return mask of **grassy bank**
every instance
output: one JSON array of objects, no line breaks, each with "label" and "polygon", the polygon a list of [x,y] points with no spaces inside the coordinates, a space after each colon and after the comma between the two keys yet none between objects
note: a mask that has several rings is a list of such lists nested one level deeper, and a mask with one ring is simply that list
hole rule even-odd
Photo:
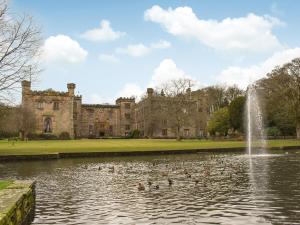
[{"label": "grassy bank", "polygon": [[[168,150],[202,149],[213,148],[222,148],[245,147],[245,142],[241,141],[222,141],[200,140],[185,140],[181,141],[161,139],[161,140],[156,139],[152,140],[146,139],[117,139],[111,140],[107,139],[103,140],[89,140],[86,139],[82,140],[55,140],[47,141],[9,142],[5,140],[0,141],[0,155],[27,155],[48,154],[62,152],[109,152],[132,151],[145,151]],[[294,146],[300,146],[300,140],[271,140],[267,142],[269,147]]]},{"label": "grassy bank", "polygon": [[12,181],[2,180],[0,180],[0,190],[4,189],[12,183]]}]

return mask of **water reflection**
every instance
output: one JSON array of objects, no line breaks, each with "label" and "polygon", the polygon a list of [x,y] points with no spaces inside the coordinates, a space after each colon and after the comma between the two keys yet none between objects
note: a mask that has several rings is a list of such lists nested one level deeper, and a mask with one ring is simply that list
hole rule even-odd
[{"label": "water reflection", "polygon": [[[255,157],[251,159],[242,155],[208,154],[196,154],[192,155],[115,158],[73,159],[52,161],[12,163],[0,164],[0,178],[34,179],[38,181],[37,189],[37,210],[34,224],[168,224],[172,223],[183,224],[284,224],[299,223],[300,219],[300,155],[275,155],[267,157]],[[137,186],[139,182],[145,184],[145,191],[138,191]],[[174,182],[171,186],[168,182],[168,178]],[[153,184],[148,186],[148,180]],[[110,168],[114,166],[114,171]],[[159,189],[154,188],[158,185]]]}]

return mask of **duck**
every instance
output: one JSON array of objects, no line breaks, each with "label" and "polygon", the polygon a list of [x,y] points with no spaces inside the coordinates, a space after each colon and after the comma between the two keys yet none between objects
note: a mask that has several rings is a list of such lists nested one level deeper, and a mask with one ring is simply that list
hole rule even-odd
[{"label": "duck", "polygon": [[199,182],[199,181],[200,180],[196,179],[194,181],[196,186]]},{"label": "duck", "polygon": [[115,167],[113,166],[111,167],[109,167],[109,171],[113,173],[115,172]]},{"label": "duck", "polygon": [[138,183],[138,190],[141,191],[145,190],[145,186],[141,183]]},{"label": "duck", "polygon": [[167,176],[167,172],[162,171],[161,174],[163,176]]},{"label": "duck", "polygon": [[156,185],[155,188],[156,189],[158,190],[159,189],[159,185]]},{"label": "duck", "polygon": [[168,179],[169,186],[172,186],[173,182],[173,180],[169,178]]},{"label": "duck", "polygon": [[100,171],[102,169],[99,165],[98,170]]},{"label": "duck", "polygon": [[148,186],[151,186],[152,184],[152,182],[150,181],[148,181]]}]

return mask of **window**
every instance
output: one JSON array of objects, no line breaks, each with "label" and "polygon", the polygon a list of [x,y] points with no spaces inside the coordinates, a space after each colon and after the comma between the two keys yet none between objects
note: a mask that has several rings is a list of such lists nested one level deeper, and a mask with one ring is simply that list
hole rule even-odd
[{"label": "window", "polygon": [[125,125],[125,130],[130,130],[130,125]]},{"label": "window", "polygon": [[93,110],[89,110],[88,112],[88,116],[89,118],[93,118],[94,112]]},{"label": "window", "polygon": [[93,125],[89,125],[89,133],[90,135],[93,134]]},{"label": "window", "polygon": [[59,102],[54,102],[53,105],[53,109],[55,110],[59,110]]},{"label": "window", "polygon": [[163,119],[165,120],[162,120],[162,124],[163,126],[167,126],[167,120]]},{"label": "window", "polygon": [[75,113],[77,110],[77,102],[73,102],[73,109]]},{"label": "window", "polygon": [[52,121],[50,117],[46,117],[48,118],[45,118],[44,123],[44,133],[52,133]]},{"label": "window", "polygon": [[129,113],[125,113],[125,117],[126,119],[130,119],[131,115]]},{"label": "window", "polygon": [[167,133],[167,129],[162,129],[162,134],[163,136],[167,136],[168,134]]},{"label": "window", "polygon": [[130,103],[125,103],[125,109],[130,109],[131,105],[130,107]]},{"label": "window", "polygon": [[184,129],[184,134],[185,136],[189,136],[190,134],[190,130],[188,129]]},{"label": "window", "polygon": [[39,109],[43,109],[43,102],[38,102],[37,105],[38,110]]},{"label": "window", "polygon": [[103,129],[105,128],[105,123],[101,122],[100,124],[100,128]]},{"label": "window", "polygon": [[73,119],[76,120],[77,120],[78,115],[75,111],[75,113],[73,113]]},{"label": "window", "polygon": [[109,111],[109,119],[112,119],[113,117],[113,112],[111,111]]}]

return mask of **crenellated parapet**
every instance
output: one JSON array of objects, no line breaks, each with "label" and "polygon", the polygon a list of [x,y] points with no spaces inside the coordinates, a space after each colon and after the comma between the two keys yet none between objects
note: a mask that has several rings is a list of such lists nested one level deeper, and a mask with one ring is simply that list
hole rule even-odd
[{"label": "crenellated parapet", "polygon": [[118,104],[122,102],[133,102],[134,103],[135,102],[135,98],[131,97],[120,97],[116,100],[116,104]]},{"label": "crenellated parapet", "polygon": [[48,90],[38,91],[31,91],[28,93],[27,93],[28,95],[37,96],[62,96],[66,97],[70,95],[69,94],[68,92],[64,92],[56,91],[52,89],[46,89]]}]

